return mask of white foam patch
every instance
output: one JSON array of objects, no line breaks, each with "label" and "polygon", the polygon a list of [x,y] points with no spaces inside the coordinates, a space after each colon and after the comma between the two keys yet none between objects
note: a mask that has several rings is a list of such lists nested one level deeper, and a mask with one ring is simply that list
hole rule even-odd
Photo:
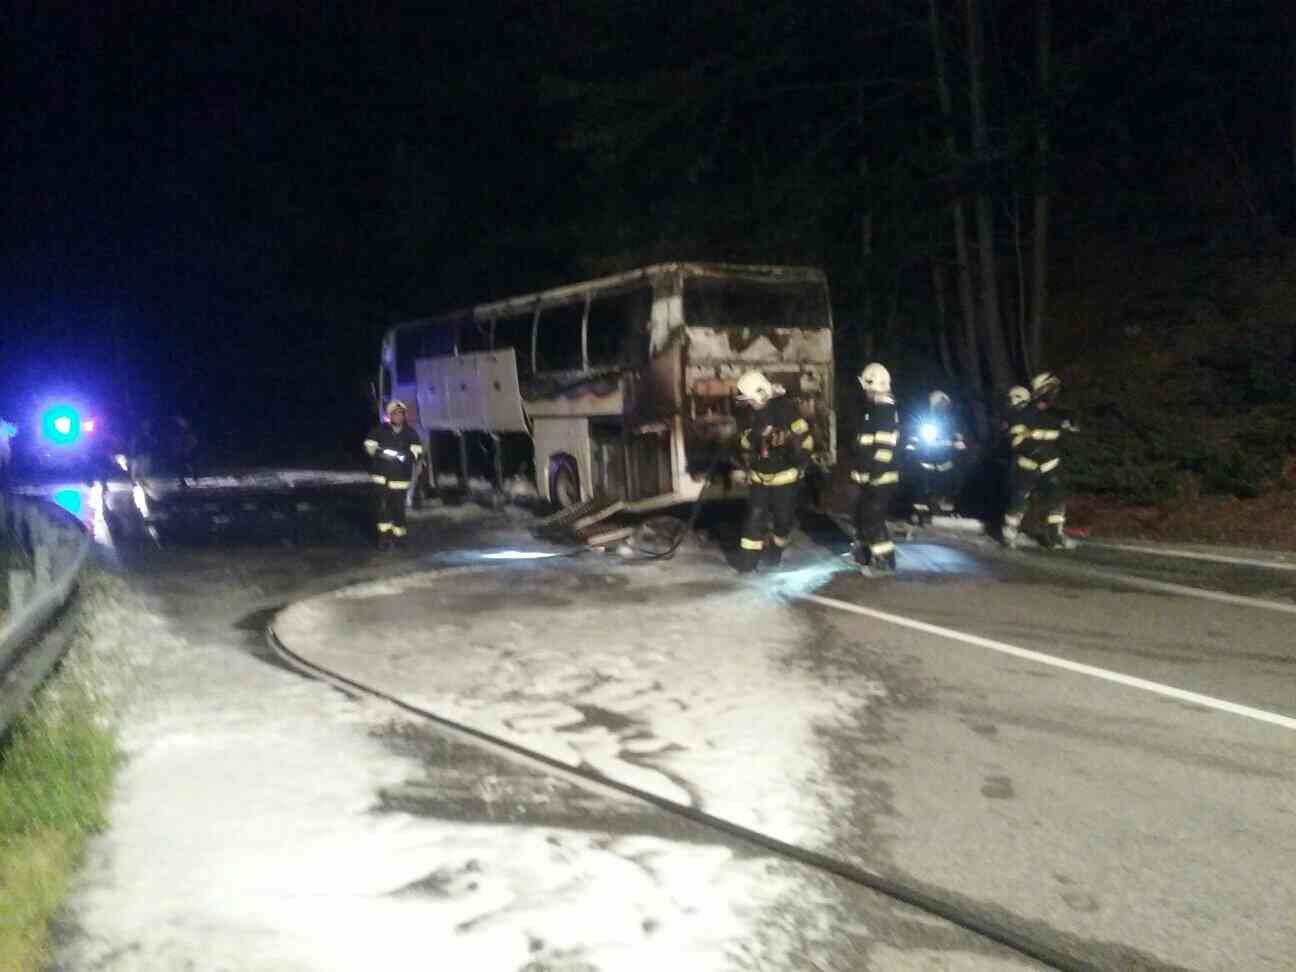
[{"label": "white foam patch", "polygon": [[[498,589],[500,567],[485,581],[479,571],[426,573],[358,587],[295,605],[275,619],[276,632],[290,648],[316,664],[443,717],[457,720],[574,766],[585,764],[620,782],[792,842],[826,846],[831,840],[832,814],[847,811],[851,798],[834,783],[819,731],[853,718],[859,706],[886,693],[885,686],[865,679],[850,685],[825,684],[788,661],[812,633],[773,591],[805,583],[796,573],[757,586],[740,584],[706,593],[705,602],[679,600],[682,585],[716,582],[715,566],[680,558],[669,565],[631,568],[603,565],[611,574],[622,570],[640,597],[606,603],[592,590],[559,606],[529,608],[515,601],[505,610],[454,614],[454,594]],[[402,595],[447,606],[418,614],[406,613],[396,601]],[[365,606],[362,623],[349,601],[393,598],[393,602]]]},{"label": "white foam patch", "polygon": [[[138,972],[239,970],[243,972],[322,972],[430,967],[454,969],[589,968],[631,970],[786,967],[804,943],[798,935],[768,933],[766,915],[828,906],[768,858],[735,859],[726,848],[652,838],[487,823],[455,822],[375,810],[380,789],[404,784],[437,787],[419,763],[386,747],[373,732],[397,716],[382,702],[359,702],[258,660],[236,644],[183,639],[136,597],[123,596],[102,605],[86,664],[95,664],[108,692],[123,705],[122,738],[127,758],[110,811],[110,828],[90,846],[87,865],[68,907],[78,931],[59,949],[58,967]],[[573,714],[561,705],[520,707],[538,732],[557,732]]]}]

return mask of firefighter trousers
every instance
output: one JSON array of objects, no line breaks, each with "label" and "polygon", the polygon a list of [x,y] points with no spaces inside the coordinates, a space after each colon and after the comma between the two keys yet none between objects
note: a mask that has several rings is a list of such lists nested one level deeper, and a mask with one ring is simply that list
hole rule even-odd
[{"label": "firefighter trousers", "polygon": [[940,463],[917,463],[912,471],[914,482],[913,510],[919,522],[929,523],[935,514],[952,512],[959,489],[957,474],[958,469],[952,460]]},{"label": "firefighter trousers", "polygon": [[409,483],[401,480],[389,480],[384,477],[374,476],[374,496],[375,522],[379,540],[390,538],[400,539],[406,536],[406,495]]},{"label": "firefighter trousers", "polygon": [[1066,497],[1059,471],[1056,467],[1048,471],[1026,468],[1014,461],[1010,474],[1010,498],[1003,525],[1013,531],[1019,530],[1032,497],[1037,499],[1045,518],[1044,545],[1050,547],[1063,543],[1066,515]]},{"label": "firefighter trousers", "polygon": [[895,546],[887,522],[886,517],[896,486],[893,482],[879,485],[867,483],[858,485],[854,514],[856,534],[854,556],[857,564],[888,570],[895,570]]},{"label": "firefighter trousers", "polygon": [[765,536],[770,535],[770,548],[775,561],[781,560],[782,551],[789,543],[795,524],[800,483],[795,482],[781,485],[768,485],[753,483],[749,486],[748,502],[741,535],[739,557],[739,571],[754,570],[767,546]]}]

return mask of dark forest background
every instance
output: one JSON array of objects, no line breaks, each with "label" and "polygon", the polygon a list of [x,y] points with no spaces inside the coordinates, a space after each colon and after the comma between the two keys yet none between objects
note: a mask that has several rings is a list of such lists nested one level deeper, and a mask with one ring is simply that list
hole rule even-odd
[{"label": "dark forest background", "polygon": [[1296,22],[1290,3],[1216,0],[907,0],[685,4],[542,2],[445,6],[264,4],[235,13],[213,4],[6,4],[1,411],[18,412],[32,396],[55,387],[93,396],[117,418],[176,410],[190,417],[217,454],[244,461],[344,461],[371,412],[367,396],[379,333],[393,321],[669,258],[814,264],[829,271],[843,373],[876,356],[891,367],[902,395],[915,399],[937,384],[956,394],[983,433],[1001,391],[1042,367],[1060,371],[1086,424],[1082,487],[1143,501],[1192,488],[1249,495],[1282,483],[1296,419]]}]

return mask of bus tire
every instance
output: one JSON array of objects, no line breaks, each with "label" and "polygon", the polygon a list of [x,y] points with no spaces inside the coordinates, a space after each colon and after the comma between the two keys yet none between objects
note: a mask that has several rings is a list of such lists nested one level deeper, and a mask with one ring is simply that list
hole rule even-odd
[{"label": "bus tire", "polygon": [[574,459],[568,455],[554,456],[550,461],[549,478],[549,497],[552,503],[560,508],[567,508],[581,503],[581,495],[579,475]]}]

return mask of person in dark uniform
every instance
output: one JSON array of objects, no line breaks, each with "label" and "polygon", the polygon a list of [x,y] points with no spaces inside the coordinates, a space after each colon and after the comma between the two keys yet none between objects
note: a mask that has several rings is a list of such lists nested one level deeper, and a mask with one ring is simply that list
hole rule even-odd
[{"label": "person in dark uniform", "polygon": [[1011,549],[1019,544],[1021,524],[1032,496],[1037,497],[1043,508],[1046,522],[1041,544],[1047,549],[1068,549],[1075,544],[1065,535],[1066,505],[1060,470],[1061,460],[1060,445],[1063,432],[1075,429],[1054,407],[1062,382],[1050,372],[1041,372],[1031,380],[1030,403],[1022,403],[1019,394],[1009,420],[1013,462],[1010,471],[1010,498],[1002,529],[1003,543]]},{"label": "person in dark uniform", "polygon": [[750,410],[740,425],[739,446],[744,464],[748,471],[748,503],[743,525],[737,568],[742,573],[755,571],[766,548],[767,528],[770,536],[769,558],[775,567],[779,564],[795,525],[799,487],[804,467],[813,453],[814,441],[808,424],[791,398],[759,371],[747,371],[737,381],[737,399]]},{"label": "person in dark uniform", "polygon": [[374,483],[376,539],[380,550],[402,542],[407,533],[406,522],[406,498],[416,461],[422,456],[423,448],[417,435],[407,423],[405,403],[393,399],[386,407],[388,421],[377,426],[364,441],[364,447],[371,460],[371,478]]},{"label": "person in dark uniform", "polygon": [[854,445],[851,478],[858,488],[855,509],[856,539],[854,549],[855,562],[867,573],[895,571],[895,546],[887,524],[886,516],[892,497],[900,482],[898,463],[899,414],[891,390],[890,373],[884,366],[875,362],[866,366],[858,377],[866,398],[866,407],[859,426]]},{"label": "person in dark uniform", "polygon": [[928,410],[914,426],[906,440],[905,452],[910,464],[905,474],[914,473],[913,520],[917,525],[930,525],[935,514],[953,515],[959,490],[959,465],[966,451],[966,443],[957,422],[950,397],[940,389],[929,393]]}]

